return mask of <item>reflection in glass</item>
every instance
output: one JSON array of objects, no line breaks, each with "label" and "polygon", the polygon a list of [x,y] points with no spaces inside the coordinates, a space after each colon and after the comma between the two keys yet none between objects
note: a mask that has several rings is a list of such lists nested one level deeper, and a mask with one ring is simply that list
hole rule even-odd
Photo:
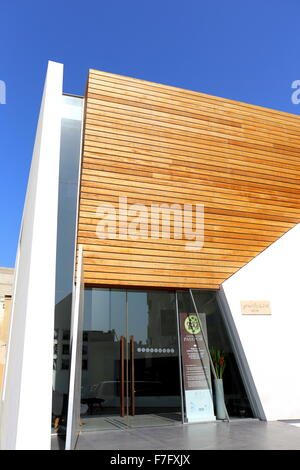
[{"label": "reflection in glass", "polygon": [[[81,402],[82,430],[125,428],[129,426],[133,427],[170,425],[181,421],[181,393],[177,318],[175,292],[164,290],[129,290],[98,288],[85,288],[82,372],[82,391]],[[226,367],[223,375],[226,406],[231,417],[249,417],[253,416],[216,298],[216,293],[212,291],[193,290],[195,300],[203,329],[204,338],[209,350],[219,350],[223,352],[226,362]],[[204,341],[200,341],[197,350],[202,362],[202,372],[191,378],[198,384],[201,396],[206,393],[207,415],[209,420],[214,419],[216,412],[216,396],[213,376]],[[189,291],[177,291],[179,319],[183,315],[188,316],[184,320],[189,321],[187,331],[194,328],[193,317],[195,310]],[[190,411],[185,402],[185,415]]]},{"label": "reflection in glass", "polygon": [[[128,291],[128,329],[134,341],[135,393],[135,415],[150,413],[160,414],[161,416],[181,420],[181,406],[179,372],[179,365],[175,292],[149,290],[151,291]],[[135,420],[131,419],[133,425]]]},{"label": "reflection in glass", "polygon": [[[84,338],[87,348],[87,368],[82,370],[82,407],[83,429],[108,429],[130,425],[136,426],[173,424],[175,419],[180,421],[180,392],[176,310],[175,303],[175,293],[166,291],[130,291],[114,289],[85,288],[84,326]],[[123,352],[121,356],[121,345],[124,341]],[[122,392],[125,396],[122,402]],[[124,379],[121,383],[122,373]]]},{"label": "reflection in glass", "polygon": [[215,292],[199,290],[193,290],[193,293],[198,312],[204,313],[206,318],[209,348],[211,350],[216,350],[222,352],[221,356],[225,361],[225,367],[223,375],[223,382],[226,407],[230,418],[250,418],[254,416],[245,389],[228,334],[217,301]]},{"label": "reflection in glass", "polygon": [[55,336],[55,354],[53,368],[52,413],[52,431],[64,434],[66,429],[66,421],[69,385],[69,348],[73,282],[75,246],[76,240],[76,232],[77,202],[80,150],[82,120],[83,98],[62,95],[61,145],[60,150],[59,184],[56,267],[56,288],[55,293],[56,299],[54,332]]},{"label": "reflection in glass", "polygon": [[207,325],[205,312],[197,313],[189,291],[177,291],[179,321],[180,327],[183,378],[185,409],[185,422],[192,422],[215,421],[215,415],[211,375],[212,372],[210,362],[209,354]]},{"label": "reflection in glass", "polygon": [[[84,313],[83,338],[86,354],[86,367],[82,371],[82,383],[81,410],[83,418],[90,416],[89,427],[99,427],[111,429],[111,422],[103,420],[99,422],[96,418],[100,416],[112,416],[120,414],[120,338],[125,330],[125,320],[126,296],[125,291],[96,288],[86,288],[84,296]],[[86,428],[86,419],[83,424]]]}]

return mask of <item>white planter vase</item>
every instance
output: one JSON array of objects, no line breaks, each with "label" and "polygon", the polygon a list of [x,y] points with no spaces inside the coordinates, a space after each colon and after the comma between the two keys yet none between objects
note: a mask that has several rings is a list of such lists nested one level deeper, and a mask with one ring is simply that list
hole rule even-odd
[{"label": "white planter vase", "polygon": [[221,420],[225,420],[226,418],[225,404],[224,397],[223,379],[214,379],[215,396],[216,410],[216,415],[217,419]]}]

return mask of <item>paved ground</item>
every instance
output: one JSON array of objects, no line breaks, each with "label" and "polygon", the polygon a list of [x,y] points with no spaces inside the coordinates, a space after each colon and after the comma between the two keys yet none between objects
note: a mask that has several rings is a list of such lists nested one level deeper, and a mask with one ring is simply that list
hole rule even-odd
[{"label": "paved ground", "polygon": [[221,450],[300,450],[300,428],[292,424],[281,422],[274,422],[247,421],[243,422],[221,423],[194,424],[165,427],[158,427],[138,429],[80,433],[76,450],[160,450]]}]

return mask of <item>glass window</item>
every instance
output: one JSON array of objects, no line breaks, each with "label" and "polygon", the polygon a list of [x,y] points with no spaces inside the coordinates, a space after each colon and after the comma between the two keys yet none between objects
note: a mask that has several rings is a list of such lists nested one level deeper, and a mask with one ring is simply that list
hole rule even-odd
[{"label": "glass window", "polygon": [[73,281],[76,234],[77,200],[80,153],[83,99],[78,97],[63,96],[61,131],[60,163],[59,172],[58,215],[57,240],[56,275],[55,339],[55,355],[53,365],[53,396],[52,419],[52,431],[64,433],[66,428],[66,422],[69,382],[69,347]]},{"label": "glass window", "polygon": [[217,351],[217,359],[226,365],[222,374],[226,407],[230,418],[250,418],[254,416],[250,405],[232,347],[216,297],[216,293],[211,291],[192,290],[198,312],[204,314],[206,318],[208,340],[209,348],[212,353]]},{"label": "glass window", "polygon": [[92,288],[85,288],[84,329],[83,338],[86,343],[86,362],[82,370],[82,386],[81,407],[83,430],[98,429],[111,429],[115,427],[134,426],[170,425],[181,419],[181,408],[177,324],[175,297],[174,292],[152,290],[144,291]]}]

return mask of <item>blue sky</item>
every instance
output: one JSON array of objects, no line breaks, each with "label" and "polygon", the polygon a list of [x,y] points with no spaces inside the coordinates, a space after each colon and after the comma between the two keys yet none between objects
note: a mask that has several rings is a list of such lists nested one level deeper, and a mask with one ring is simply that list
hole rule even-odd
[{"label": "blue sky", "polygon": [[1,0],[0,42],[1,46],[0,79],[5,81],[7,93],[5,105],[0,104],[0,216],[1,220],[0,241],[0,266],[14,266],[15,255],[45,74],[48,59],[65,63],[64,92],[83,95],[88,69],[92,68],[167,84],[293,113],[300,114],[300,106],[291,103],[291,83],[300,78],[299,36],[300,0],[150,0],[83,0]]}]

